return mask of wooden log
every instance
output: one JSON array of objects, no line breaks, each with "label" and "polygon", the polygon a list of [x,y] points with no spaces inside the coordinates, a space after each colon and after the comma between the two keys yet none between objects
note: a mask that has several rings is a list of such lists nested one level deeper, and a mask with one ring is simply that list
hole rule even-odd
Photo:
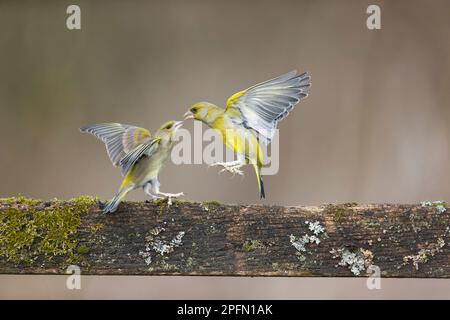
[{"label": "wooden log", "polygon": [[347,277],[369,275],[379,270],[381,277],[450,278],[450,214],[447,203],[426,203],[417,205],[385,204],[362,205],[354,203],[291,207],[252,205],[226,205],[215,202],[200,203],[175,201],[169,206],[166,200],[151,202],[126,202],[121,204],[117,212],[107,215],[102,214],[95,199],[84,197],[68,201],[41,201],[22,198],[0,199],[0,274],[64,274],[68,265],[79,265],[83,274],[172,275],[276,276]]}]

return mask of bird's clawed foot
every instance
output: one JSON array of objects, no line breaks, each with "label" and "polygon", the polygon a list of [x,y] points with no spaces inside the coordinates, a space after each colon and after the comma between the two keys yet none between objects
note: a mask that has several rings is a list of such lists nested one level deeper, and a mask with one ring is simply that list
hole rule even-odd
[{"label": "bird's clawed foot", "polygon": [[[172,198],[177,198],[183,196],[184,196],[184,194],[183,192],[177,193],[167,193],[159,192],[158,195],[164,197],[162,198],[167,198],[167,202],[168,206],[172,205]],[[161,198],[160,196],[159,198]]]},{"label": "bird's clawed foot", "polygon": [[244,175],[244,173],[240,168],[245,165],[242,162],[238,161],[234,161],[232,162],[217,162],[210,165],[210,167],[213,166],[219,166],[224,167],[218,172],[221,173],[227,171],[233,174],[233,176],[236,174],[240,175]]},{"label": "bird's clawed foot", "polygon": [[104,210],[105,206],[106,208],[107,202],[103,201],[99,201],[101,200],[97,201],[98,208],[101,210]]}]

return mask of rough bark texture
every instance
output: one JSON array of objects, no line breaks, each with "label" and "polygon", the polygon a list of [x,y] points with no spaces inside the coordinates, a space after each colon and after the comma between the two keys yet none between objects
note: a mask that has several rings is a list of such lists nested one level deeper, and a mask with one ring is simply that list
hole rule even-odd
[{"label": "rough bark texture", "polygon": [[[76,231],[62,237],[72,240],[70,250],[53,250],[55,254],[46,252],[41,240],[49,235],[39,233],[23,248],[31,257],[20,259],[11,254],[5,255],[7,247],[13,245],[11,250],[15,250],[8,230],[19,211],[28,212],[27,221],[33,220],[37,212],[44,212],[51,220],[55,209],[69,206],[69,202],[38,202],[18,204],[11,201],[0,203],[1,222],[3,226],[0,239],[0,273],[25,273],[30,274],[65,273],[68,264],[80,265],[82,274],[173,275],[283,276],[322,276],[333,277],[368,276],[367,268],[372,265],[379,267],[382,277],[419,277],[450,278],[450,214],[446,204],[440,207],[434,204],[422,205],[379,204],[375,205],[346,204],[311,207],[292,207],[249,205],[224,205],[214,202],[207,203],[175,202],[169,207],[166,201],[135,203],[122,203],[115,214],[103,215],[94,202],[89,204],[84,212],[79,214],[79,221]],[[77,207],[72,205],[72,213],[77,215]]]}]

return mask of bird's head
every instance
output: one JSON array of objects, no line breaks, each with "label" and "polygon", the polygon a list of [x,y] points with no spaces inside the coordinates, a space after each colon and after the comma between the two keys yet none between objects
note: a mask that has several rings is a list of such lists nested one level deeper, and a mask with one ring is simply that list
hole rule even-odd
[{"label": "bird's head", "polygon": [[163,139],[172,140],[176,133],[178,129],[182,126],[183,122],[184,121],[168,121],[159,128],[156,135]]},{"label": "bird's head", "polygon": [[191,119],[202,121],[206,123],[207,123],[211,120],[216,117],[218,112],[220,112],[220,108],[210,103],[206,102],[199,102],[189,107],[188,111],[184,114],[184,120]]}]

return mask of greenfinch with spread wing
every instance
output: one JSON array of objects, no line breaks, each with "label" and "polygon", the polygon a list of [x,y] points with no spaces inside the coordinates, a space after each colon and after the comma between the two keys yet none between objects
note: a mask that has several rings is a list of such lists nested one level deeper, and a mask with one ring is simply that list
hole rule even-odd
[{"label": "greenfinch with spread wing", "polygon": [[106,203],[103,207],[103,213],[111,213],[115,211],[120,203],[127,193],[135,189],[142,187],[145,193],[154,198],[168,197],[170,202],[172,197],[178,197],[183,195],[183,193],[174,194],[161,192],[158,179],[158,175],[164,164],[170,156],[171,150],[175,143],[174,137],[176,132],[182,125],[182,121],[169,121],[160,127],[158,131],[153,135],[146,129],[134,126],[117,123],[104,123],[87,126],[80,128],[80,131],[92,134],[101,140],[105,143],[108,155],[114,166],[120,167],[123,178],[124,177],[119,189],[113,199]]},{"label": "greenfinch with spread wing", "polygon": [[311,85],[311,76],[307,73],[298,74],[295,70],[278,77],[255,85],[247,89],[237,92],[228,98],[225,109],[207,102],[200,102],[191,106],[185,114],[185,119],[193,119],[201,121],[208,126],[214,129],[221,137],[224,144],[238,155],[238,160],[230,162],[219,162],[212,165],[221,165],[225,170],[235,173],[242,174],[241,167],[246,164],[251,164],[254,168],[258,183],[260,198],[265,198],[264,184],[261,177],[262,159],[262,153],[260,142],[270,143],[275,133],[278,122],[285,118],[297,103],[308,96],[308,91]]}]

